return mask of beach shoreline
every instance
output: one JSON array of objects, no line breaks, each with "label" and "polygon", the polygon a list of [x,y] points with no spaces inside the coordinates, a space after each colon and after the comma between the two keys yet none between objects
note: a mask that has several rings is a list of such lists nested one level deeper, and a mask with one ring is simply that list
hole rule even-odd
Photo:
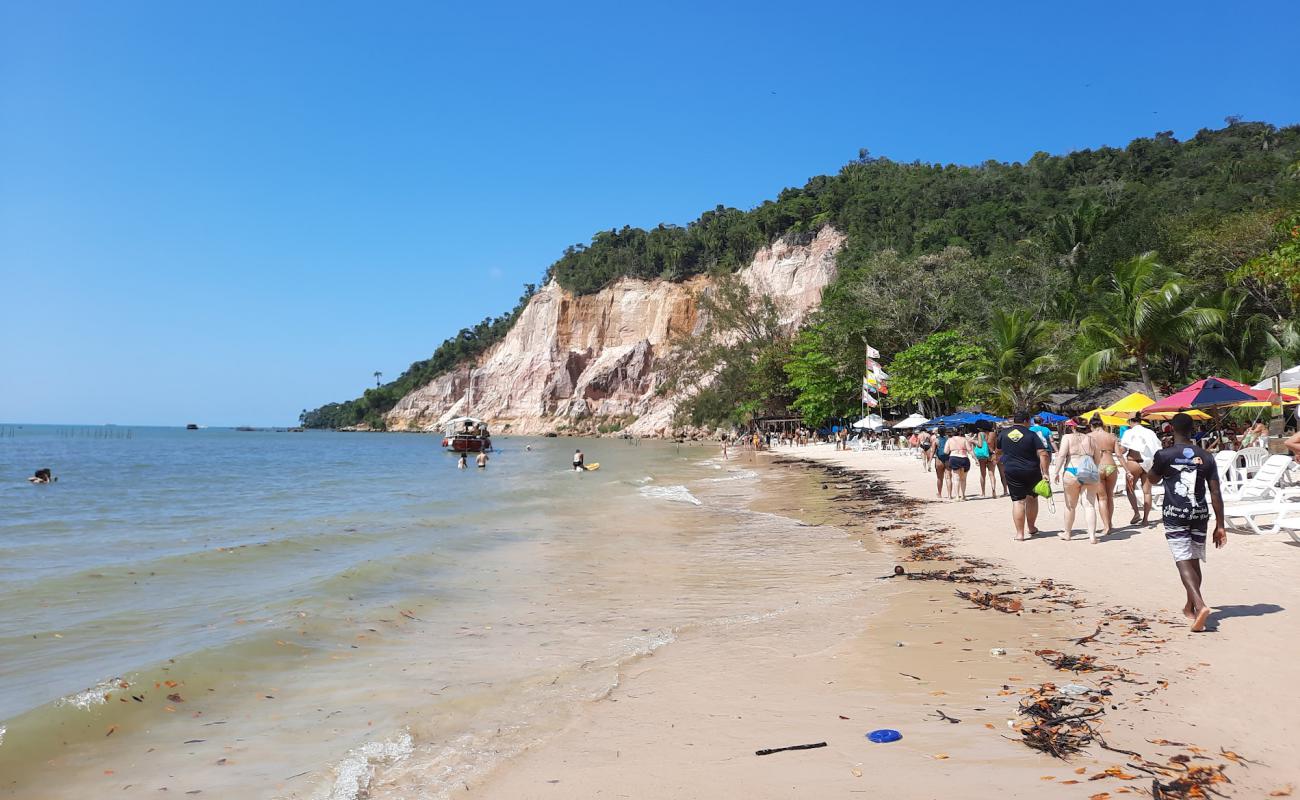
[{"label": "beach shoreline", "polygon": [[[1215,788],[1241,796],[1267,796],[1299,781],[1292,756],[1295,665],[1270,657],[1287,635],[1288,611],[1300,600],[1286,573],[1289,544],[1234,534],[1227,550],[1210,556],[1206,597],[1221,610],[1210,634],[1190,634],[1176,606],[1181,593],[1159,529],[1120,529],[1100,546],[1056,540],[1060,517],[1044,512],[1038,541],[1011,543],[1008,501],[931,502],[933,479],[914,458],[889,453],[836,451],[828,445],[741,454],[736,463],[798,460],[802,468],[825,470],[828,523],[863,542],[862,562],[845,566],[862,579],[862,598],[793,614],[730,641],[711,640],[707,632],[685,638],[630,667],[609,696],[579,711],[560,734],[507,762],[466,794],[486,798],[615,797],[776,797],[882,793],[887,796],[1070,797],[1149,792],[1154,777],[1168,785],[1183,762],[1218,769],[1232,782]],[[1040,686],[1075,683],[1087,685],[1104,708],[1094,727],[1114,753],[1092,745],[1066,762],[1020,744],[1018,705]],[[877,580],[896,559],[910,572],[966,567],[1024,601],[1017,614],[981,609],[953,594],[964,587],[941,581]],[[845,497],[835,475],[868,476],[907,498],[889,511],[862,512],[861,498]],[[1089,655],[1116,672],[1082,673],[1056,671],[1037,650]],[[873,745],[864,738],[868,730],[898,728],[905,738],[894,745]],[[823,742],[824,748],[757,757],[755,749]],[[909,552],[897,539],[921,533],[912,554],[947,559],[903,562]]]}]

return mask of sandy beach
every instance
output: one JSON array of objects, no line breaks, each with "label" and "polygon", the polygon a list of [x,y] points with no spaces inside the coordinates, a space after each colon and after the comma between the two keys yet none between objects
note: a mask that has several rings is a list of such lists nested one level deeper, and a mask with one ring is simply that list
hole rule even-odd
[{"label": "sandy beach", "polygon": [[[1102,797],[1150,794],[1153,779],[1168,785],[1189,774],[1220,775],[1209,788],[1233,797],[1285,796],[1300,779],[1295,756],[1298,665],[1293,614],[1300,597],[1294,574],[1300,548],[1287,540],[1230,533],[1228,547],[1210,554],[1205,593],[1217,610],[1206,633],[1192,634],[1180,612],[1182,592],[1159,527],[1120,527],[1099,545],[1058,539],[1064,505],[1058,494],[1056,515],[1043,511],[1038,538],[1023,543],[1010,540],[1009,500],[934,501],[934,480],[913,457],[877,452],[838,452],[828,445],[738,456],[782,470],[837,468],[869,471],[888,507],[828,472],[821,497],[772,497],[773,512],[796,514],[808,524],[838,526],[862,543],[861,558],[843,568],[861,579],[859,595],[817,598],[720,642],[704,629],[630,665],[608,696],[585,707],[557,736],[536,745],[477,785],[465,785],[466,796],[493,798],[770,798],[866,795],[900,797]],[[1073,683],[1088,687],[1076,710],[1096,709],[1091,725],[1113,752],[1093,744],[1064,761],[1022,744],[1018,706],[1030,691]],[[937,580],[881,580],[897,562],[912,573],[967,567],[963,573],[996,584],[968,586]],[[980,608],[953,593],[972,589],[1003,593],[1016,604],[1012,613]],[[1058,671],[1036,650],[1094,657],[1100,672]],[[904,738],[894,744],[874,745],[864,735],[877,727],[898,729]],[[823,748],[755,756],[757,749],[822,742]]]}]

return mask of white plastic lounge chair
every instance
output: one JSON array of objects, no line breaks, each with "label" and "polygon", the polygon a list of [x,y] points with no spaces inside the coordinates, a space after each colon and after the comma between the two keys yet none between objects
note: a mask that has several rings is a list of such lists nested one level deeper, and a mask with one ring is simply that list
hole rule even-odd
[{"label": "white plastic lounge chair", "polygon": [[1274,455],[1267,458],[1256,473],[1235,490],[1222,489],[1225,502],[1236,503],[1274,499],[1279,499],[1283,496],[1279,484],[1292,462],[1291,457],[1286,455]]},{"label": "white plastic lounge chair", "polygon": [[1239,491],[1245,479],[1238,467],[1240,454],[1235,451],[1228,450],[1215,453],[1215,459],[1222,491]]},{"label": "white plastic lounge chair", "polygon": [[1268,449],[1261,447],[1249,447],[1239,451],[1243,461],[1244,474],[1243,478],[1247,478],[1253,475],[1263,465],[1270,455]]},{"label": "white plastic lounge chair", "polygon": [[[1225,506],[1225,516],[1229,525],[1234,528],[1242,529],[1232,521],[1242,519],[1249,530],[1259,535],[1275,534],[1284,531],[1296,542],[1300,544],[1300,502],[1273,501],[1256,503],[1236,504]],[[1262,519],[1272,517],[1271,522],[1263,523]]]}]

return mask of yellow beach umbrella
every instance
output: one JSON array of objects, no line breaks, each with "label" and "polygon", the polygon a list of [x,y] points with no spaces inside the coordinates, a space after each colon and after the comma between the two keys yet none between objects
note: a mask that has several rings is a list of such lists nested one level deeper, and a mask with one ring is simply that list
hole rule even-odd
[{"label": "yellow beach umbrella", "polygon": [[1126,424],[1128,420],[1128,416],[1123,416],[1107,414],[1105,409],[1098,408],[1079,415],[1084,419],[1090,422],[1094,416],[1100,416],[1102,423],[1106,425],[1117,426]]},{"label": "yellow beach umbrella", "polygon": [[[1284,388],[1281,392],[1281,405],[1293,405],[1300,404],[1300,389],[1288,389]],[[1262,401],[1240,403],[1237,408],[1260,408],[1271,407],[1275,403]]]},{"label": "yellow beach umbrella", "polygon": [[1102,413],[1114,416],[1123,416],[1125,421],[1135,412],[1140,411],[1156,401],[1142,392],[1135,392],[1102,409]]}]

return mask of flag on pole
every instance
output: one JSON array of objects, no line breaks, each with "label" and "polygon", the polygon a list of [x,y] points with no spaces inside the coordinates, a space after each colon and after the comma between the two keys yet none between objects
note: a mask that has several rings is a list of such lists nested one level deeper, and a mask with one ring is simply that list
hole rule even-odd
[{"label": "flag on pole", "polygon": [[881,357],[879,351],[872,347],[868,345],[866,348],[866,353],[867,357],[872,359]]},{"label": "flag on pole", "polygon": [[863,396],[863,402],[869,407],[873,408],[877,406],[878,402],[875,397],[864,391]]}]

